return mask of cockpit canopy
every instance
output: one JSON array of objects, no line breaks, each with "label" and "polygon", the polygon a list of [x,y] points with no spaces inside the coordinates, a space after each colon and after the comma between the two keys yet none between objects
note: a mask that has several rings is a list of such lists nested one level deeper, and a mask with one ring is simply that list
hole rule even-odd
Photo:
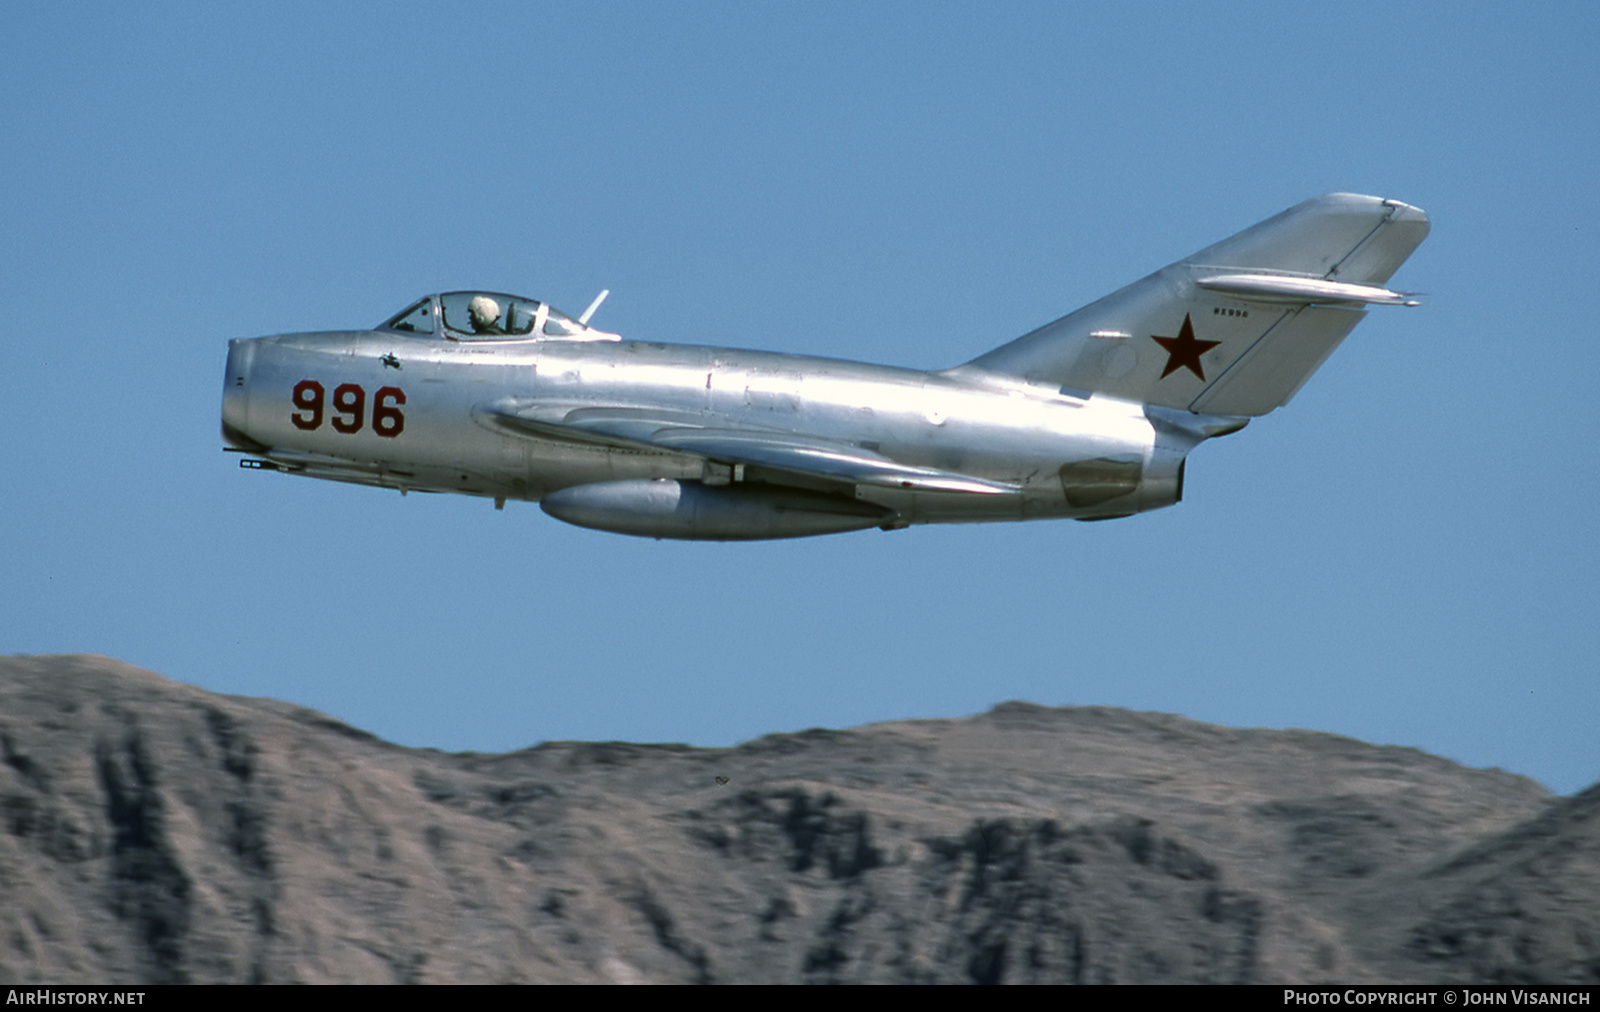
[{"label": "cockpit canopy", "polygon": [[545,338],[586,338],[600,335],[547,304],[521,296],[481,291],[463,291],[425,297],[382,324],[380,328],[411,334],[439,334],[450,340],[527,340]]}]

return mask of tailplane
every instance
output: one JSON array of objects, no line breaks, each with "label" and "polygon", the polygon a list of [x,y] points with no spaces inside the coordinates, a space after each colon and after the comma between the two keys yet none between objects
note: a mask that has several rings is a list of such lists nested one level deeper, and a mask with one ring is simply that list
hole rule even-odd
[{"label": "tailplane", "polygon": [[1397,201],[1351,194],[1330,194],[1304,202],[978,358],[964,366],[1062,387],[1065,392],[1101,393],[1135,401],[1215,415],[1263,415],[1286,403],[1375,304],[1416,304],[1404,294],[1385,287],[1390,277],[1428,234],[1429,222],[1422,210]]}]

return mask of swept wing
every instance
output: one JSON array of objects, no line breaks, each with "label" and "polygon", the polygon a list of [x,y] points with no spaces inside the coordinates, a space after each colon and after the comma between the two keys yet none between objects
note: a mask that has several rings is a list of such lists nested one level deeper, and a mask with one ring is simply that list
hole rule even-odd
[{"label": "swept wing", "polygon": [[856,444],[822,437],[748,425],[731,425],[727,417],[649,408],[553,405],[547,401],[504,399],[479,408],[479,416],[491,424],[513,431],[545,437],[693,454],[724,464],[757,466],[815,479],[919,491],[997,494],[1021,491],[1017,485],[939,469],[904,464]]}]

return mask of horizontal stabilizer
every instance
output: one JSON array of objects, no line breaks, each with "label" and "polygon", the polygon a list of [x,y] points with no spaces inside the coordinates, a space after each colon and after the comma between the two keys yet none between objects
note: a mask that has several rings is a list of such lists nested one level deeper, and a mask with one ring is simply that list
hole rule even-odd
[{"label": "horizontal stabilizer", "polygon": [[1405,293],[1394,292],[1380,286],[1345,283],[1315,278],[1269,274],[1230,274],[1197,278],[1195,283],[1201,288],[1226,294],[1250,301],[1279,302],[1302,304],[1334,304],[1351,305],[1372,304],[1414,306],[1420,304]]}]

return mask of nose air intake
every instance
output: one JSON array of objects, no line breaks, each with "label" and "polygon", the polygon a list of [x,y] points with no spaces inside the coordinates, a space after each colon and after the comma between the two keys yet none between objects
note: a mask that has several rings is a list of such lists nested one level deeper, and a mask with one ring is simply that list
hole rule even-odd
[{"label": "nose air intake", "polygon": [[255,342],[248,339],[235,339],[229,341],[229,352],[225,371],[222,404],[221,433],[227,447],[259,453],[266,448],[248,435],[249,421],[250,374],[255,352]]}]

